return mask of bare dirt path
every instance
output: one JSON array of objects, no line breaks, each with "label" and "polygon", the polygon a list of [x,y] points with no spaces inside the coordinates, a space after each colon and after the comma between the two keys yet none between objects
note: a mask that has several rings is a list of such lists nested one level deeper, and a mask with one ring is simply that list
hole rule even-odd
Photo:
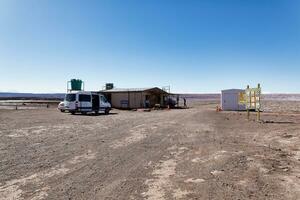
[{"label": "bare dirt path", "polygon": [[185,110],[157,111],[149,112],[115,111],[110,115],[90,116],[72,115],[61,113],[53,109],[45,110],[0,111],[0,199],[156,199],[300,199],[299,138],[300,116],[263,116],[265,120],[273,120],[274,123],[258,123],[245,120],[244,113],[215,113],[213,105],[200,105],[194,108]]}]

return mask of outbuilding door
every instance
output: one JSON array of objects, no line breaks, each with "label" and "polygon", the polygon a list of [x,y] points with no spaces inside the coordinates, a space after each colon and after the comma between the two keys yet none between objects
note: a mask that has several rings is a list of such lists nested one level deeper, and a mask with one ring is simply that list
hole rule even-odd
[{"label": "outbuilding door", "polygon": [[223,109],[226,110],[238,110],[238,100],[236,94],[232,93],[224,93],[223,96],[223,103],[222,101],[223,105]]}]

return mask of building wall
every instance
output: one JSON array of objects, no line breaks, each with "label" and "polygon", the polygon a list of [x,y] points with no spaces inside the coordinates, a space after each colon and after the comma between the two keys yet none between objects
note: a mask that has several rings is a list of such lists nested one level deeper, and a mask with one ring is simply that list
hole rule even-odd
[{"label": "building wall", "polygon": [[[163,97],[157,97],[161,95],[153,95],[152,93],[146,92],[119,92],[115,93],[111,93],[111,101],[112,107],[117,108],[128,108],[130,109],[141,108],[145,107],[146,94],[147,95],[149,96],[150,106],[152,107],[157,103],[161,103],[159,99]],[[125,105],[127,104],[122,104],[123,101],[123,103],[127,102],[128,104],[128,106]]]},{"label": "building wall", "polygon": [[111,101],[112,107],[117,108],[122,108],[124,105],[121,104],[122,101],[128,101],[128,93],[111,93]]},{"label": "building wall", "polygon": [[132,108],[139,108],[144,107],[145,98],[145,94],[144,96],[143,92],[132,92],[131,94],[130,92],[129,107]]},{"label": "building wall", "polygon": [[239,92],[244,92],[244,90],[224,90],[226,91],[222,91],[221,100],[221,106],[222,110],[227,111],[241,111],[246,110],[245,105],[240,105],[239,102]]},{"label": "building wall", "polygon": [[[119,108],[139,108],[144,107],[145,97],[146,94],[143,94],[143,92],[129,92],[131,93],[125,92],[122,92],[118,93],[111,93],[111,99],[112,107]],[[127,102],[127,107],[126,105]]]}]

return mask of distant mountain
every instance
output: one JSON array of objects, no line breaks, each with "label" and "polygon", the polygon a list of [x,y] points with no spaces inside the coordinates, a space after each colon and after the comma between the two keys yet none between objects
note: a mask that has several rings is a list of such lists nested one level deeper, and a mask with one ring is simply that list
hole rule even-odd
[{"label": "distant mountain", "polygon": [[9,93],[4,92],[0,92],[0,99],[5,100],[19,100],[17,99],[25,100],[29,99],[30,100],[35,99],[46,100],[60,100],[64,98],[65,94],[66,93],[13,93],[7,92]]}]

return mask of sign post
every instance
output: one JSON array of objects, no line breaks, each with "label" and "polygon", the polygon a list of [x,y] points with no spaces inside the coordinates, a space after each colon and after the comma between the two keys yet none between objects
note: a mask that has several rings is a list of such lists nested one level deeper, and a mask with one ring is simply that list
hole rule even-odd
[{"label": "sign post", "polygon": [[[247,119],[250,120],[250,113],[249,106],[246,105],[247,111]],[[249,84],[248,86],[247,84],[247,89],[245,90],[250,90]],[[246,99],[250,98],[247,96]],[[247,104],[247,100],[245,103]],[[251,103],[251,98],[250,101]],[[247,95],[247,93],[245,94]],[[251,92],[250,91],[250,93],[251,93]]]},{"label": "sign post", "polygon": [[247,119],[250,120],[250,110],[255,110],[257,113],[257,121],[260,121],[260,117],[261,101],[260,102],[261,96],[261,87],[259,83],[257,87],[258,88],[250,88],[249,85],[247,87],[245,91],[245,93],[240,93],[239,98],[239,103],[245,105],[246,105],[247,115]]},{"label": "sign post", "polygon": [[257,95],[259,96],[256,96],[257,102],[258,100],[258,104],[256,105],[257,113],[257,121],[260,121],[260,112],[261,104],[260,100],[261,90],[260,85],[259,83],[257,88],[258,94]]}]

